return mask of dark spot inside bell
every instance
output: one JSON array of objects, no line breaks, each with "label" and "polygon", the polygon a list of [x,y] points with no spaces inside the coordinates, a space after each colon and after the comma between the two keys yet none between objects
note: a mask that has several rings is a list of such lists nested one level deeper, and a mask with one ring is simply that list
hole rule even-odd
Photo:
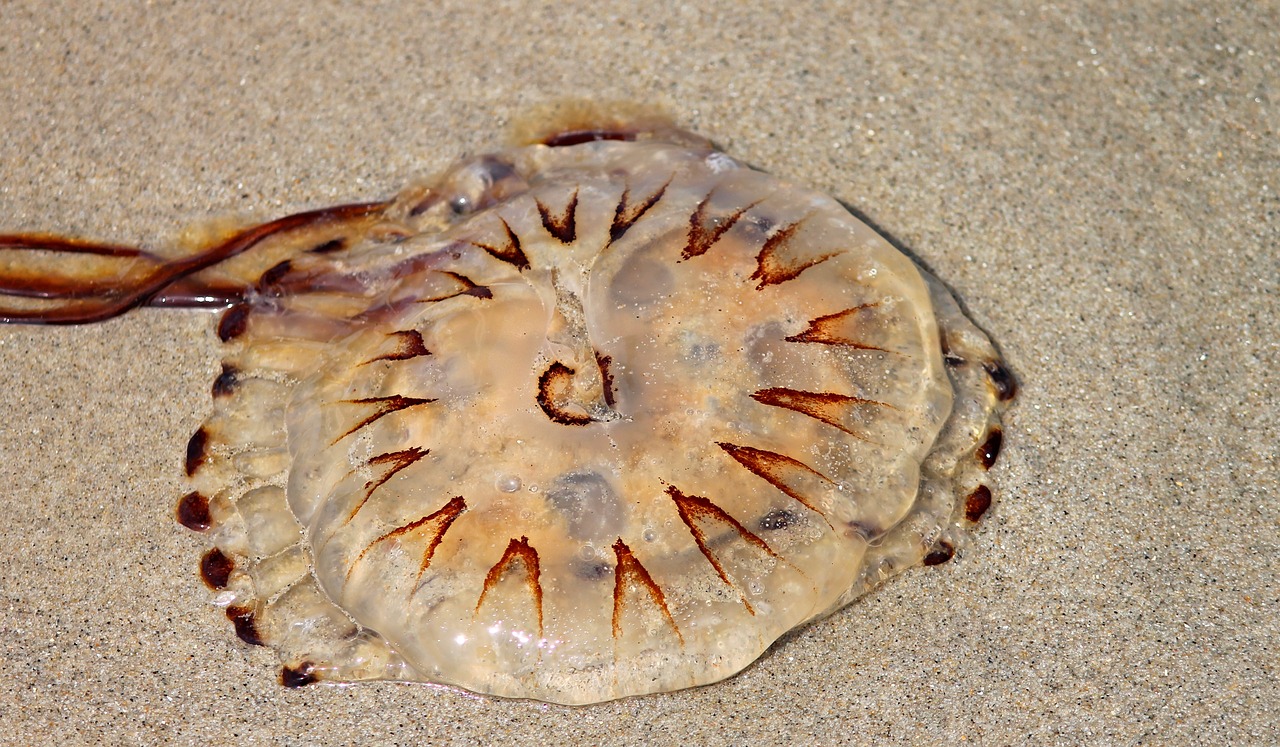
[{"label": "dark spot inside bell", "polygon": [[620,503],[613,487],[606,478],[596,472],[575,472],[560,476],[546,494],[547,499],[555,510],[565,517],[571,537],[577,540],[590,541],[595,540],[604,541],[619,534],[623,525]]},{"label": "dark spot inside bell", "polygon": [[575,576],[587,581],[599,581],[608,578],[612,578],[614,574],[614,569],[612,565],[598,560],[587,560],[576,558],[570,561],[570,566]]},{"label": "dark spot inside bell", "polygon": [[765,531],[774,531],[788,528],[795,525],[799,521],[799,517],[794,513],[785,509],[775,508],[763,516],[760,520],[758,524],[759,529]]}]

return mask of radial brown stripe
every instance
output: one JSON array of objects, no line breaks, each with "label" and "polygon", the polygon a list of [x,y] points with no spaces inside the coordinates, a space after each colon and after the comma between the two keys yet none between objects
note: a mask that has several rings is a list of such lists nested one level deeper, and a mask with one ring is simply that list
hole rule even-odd
[{"label": "radial brown stripe", "polygon": [[365,493],[363,497],[350,513],[347,518],[345,523],[352,521],[356,515],[370,498],[375,491],[400,471],[410,466],[429,453],[429,449],[422,449],[418,447],[413,447],[400,451],[383,453],[370,458],[367,462],[368,466],[392,465],[380,478],[366,482],[364,487]]},{"label": "radial brown stripe", "polygon": [[845,424],[841,416],[849,413],[852,408],[861,405],[871,405],[895,409],[890,405],[872,400],[833,393],[805,391],[779,387],[757,391],[749,396],[763,404],[791,410],[813,418],[832,426],[861,440],[872,442],[866,436],[853,430]]},{"label": "radial brown stripe", "polygon": [[353,562],[347,573],[348,579],[357,565],[375,545],[387,540],[418,531],[424,527],[423,534],[430,532],[430,540],[423,553],[415,580],[420,578],[429,566],[435,552],[451,525],[466,508],[466,504],[462,496],[456,496],[440,509],[431,514],[387,532],[371,542],[365,547]]},{"label": "radial brown stripe", "polygon": [[621,635],[621,615],[623,610],[626,586],[629,581],[634,581],[646,589],[653,603],[657,606],[683,647],[684,639],[669,610],[663,592],[659,586],[621,538],[619,537],[612,547],[616,558],[613,614],[612,619],[612,629],[615,640]]},{"label": "radial brown stripe", "polygon": [[371,404],[376,406],[374,413],[366,418],[332,441],[331,445],[336,444],[344,438],[388,415],[398,411],[412,407],[435,402],[435,398],[413,398],[400,395],[392,395],[383,397],[377,397],[339,401],[345,404]]},{"label": "radial brown stripe", "polygon": [[736,461],[754,474],[768,482],[787,495],[819,515],[831,526],[825,515],[802,494],[787,484],[782,478],[782,472],[786,469],[799,470],[814,476],[829,484],[833,484],[828,478],[800,461],[787,456],[770,451],[723,442],[716,443]]},{"label": "radial brown stripe", "polygon": [[667,492],[675,504],[680,517],[686,525],[703,555],[709,562],[723,581],[739,593],[741,600],[748,612],[754,616],[755,612],[745,595],[731,580],[720,563],[707,546],[705,534],[699,526],[695,523],[695,519],[709,519],[728,525],[735,530],[744,541],[760,549],[775,558],[782,559],[761,538],[748,530],[739,522],[708,499],[701,496],[686,495],[673,485],[667,485]]},{"label": "radial brown stripe", "polygon": [[781,250],[797,231],[805,219],[801,219],[777,230],[767,239],[757,257],[757,269],[749,278],[758,281],[757,290],[761,290],[767,286],[781,283],[794,279],[807,269],[838,255],[838,251],[802,259],[787,260],[781,256]]},{"label": "radial brown stripe", "polygon": [[511,539],[501,559],[489,571],[486,576],[483,588],[474,612],[478,614],[486,596],[502,577],[505,571],[514,563],[518,561],[523,563],[526,575],[526,583],[534,600],[538,623],[538,634],[541,639],[543,632],[543,593],[540,584],[540,569],[538,552],[530,545],[526,535],[517,539]]},{"label": "radial brown stripe", "polygon": [[857,349],[874,350],[884,352],[892,352],[885,349],[856,341],[843,332],[841,328],[848,318],[865,309],[877,307],[879,303],[867,303],[828,315],[818,317],[810,321],[807,329],[799,334],[785,338],[787,342],[814,343],[852,347]]},{"label": "radial brown stripe", "polygon": [[387,336],[394,339],[396,347],[393,351],[364,361],[361,365],[366,365],[379,361],[400,361],[422,356],[427,356],[432,354],[426,347],[420,331],[415,330],[403,330],[388,333]]},{"label": "radial brown stripe", "polygon": [[511,228],[508,222],[503,217],[498,218],[502,226],[505,234],[505,241],[502,247],[475,242],[471,242],[476,246],[484,250],[497,259],[512,265],[522,271],[530,268],[530,263],[523,251],[519,237]]},{"label": "radial brown stripe", "polygon": [[559,216],[552,216],[549,209],[539,200],[535,200],[544,228],[554,237],[564,244],[573,243],[576,239],[576,210],[578,203],[578,190],[575,189],[563,213]]},{"label": "radial brown stripe", "polygon": [[688,242],[682,253],[681,259],[686,260],[702,255],[714,245],[724,233],[731,229],[744,214],[758,204],[760,200],[755,201],[724,216],[708,217],[708,206],[714,194],[714,189],[698,205],[690,219]]},{"label": "radial brown stripe", "polygon": [[610,243],[616,242],[651,208],[661,199],[670,183],[670,178],[651,195],[642,202],[635,205],[630,204],[630,189],[629,184],[624,190],[619,201],[610,229]]}]

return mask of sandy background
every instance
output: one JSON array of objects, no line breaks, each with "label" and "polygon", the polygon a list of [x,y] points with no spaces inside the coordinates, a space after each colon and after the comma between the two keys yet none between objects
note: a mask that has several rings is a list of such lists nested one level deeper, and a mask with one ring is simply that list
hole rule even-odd
[{"label": "sandy background", "polygon": [[1273,3],[935,3],[703,3],[647,2],[643,11],[581,3],[311,3],[289,12],[269,3],[8,2],[0,6],[0,228],[56,231],[163,247],[190,223],[235,213],[266,218],[331,203],[386,197],[407,181],[497,142],[509,120],[530,105],[569,97],[654,101],[743,160],[836,194],[927,261],[999,342],[1023,384],[996,475],[1002,495],[972,545],[950,565],[908,573],[857,604],[787,639],[740,677],[703,689],[578,709],[479,698],[441,688],[376,685],[287,691],[276,684],[273,654],[238,642],[194,573],[202,542],[171,522],[185,442],[206,414],[219,356],[207,313],[150,311],[86,329],[0,328],[0,744],[341,744],[928,743],[1273,744],[1280,740],[1278,585],[1280,392],[1280,9]]}]

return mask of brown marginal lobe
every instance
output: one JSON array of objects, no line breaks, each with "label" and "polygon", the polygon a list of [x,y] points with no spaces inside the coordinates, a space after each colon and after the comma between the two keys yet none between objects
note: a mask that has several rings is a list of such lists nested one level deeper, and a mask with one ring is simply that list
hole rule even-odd
[{"label": "brown marginal lobe", "polygon": [[227,342],[238,337],[244,333],[247,328],[248,318],[251,308],[249,304],[242,303],[233,306],[225,311],[219,321],[217,328],[217,335],[222,342]]},{"label": "brown marginal lobe", "polygon": [[212,521],[209,509],[209,502],[207,497],[197,491],[192,491],[179,500],[176,509],[176,517],[179,523],[193,531],[203,532],[211,526]]},{"label": "brown marginal lobe", "polygon": [[217,398],[229,396],[233,393],[238,382],[238,369],[230,363],[224,362],[222,366],[222,371],[215,380],[212,386],[212,397]]},{"label": "brown marginal lobe", "polygon": [[538,636],[543,636],[543,594],[540,582],[540,569],[538,552],[530,545],[527,536],[523,536],[518,539],[511,539],[501,558],[489,571],[486,576],[483,589],[474,611],[478,614],[486,596],[501,579],[508,568],[518,561],[522,563],[525,569],[526,583],[534,601],[538,622]]},{"label": "brown marginal lobe", "polygon": [[550,212],[549,208],[540,201],[535,200],[544,227],[549,233],[563,244],[573,243],[576,239],[576,210],[578,203],[578,190],[575,189],[566,207],[561,215],[553,216]]},{"label": "brown marginal lobe", "polygon": [[621,632],[621,617],[625,603],[625,594],[628,583],[634,582],[646,589],[652,602],[657,606],[683,647],[684,639],[669,610],[663,592],[659,586],[621,538],[619,537],[612,547],[616,558],[613,614],[612,619],[612,628],[614,639],[620,638]]},{"label": "brown marginal lobe", "polygon": [[985,485],[978,485],[965,499],[965,519],[970,522],[977,522],[989,508],[992,502],[992,491]]},{"label": "brown marginal lobe", "polygon": [[1002,430],[998,427],[993,427],[989,432],[987,438],[979,448],[976,453],[980,463],[984,469],[990,469],[994,464],[1001,450],[1003,438]]},{"label": "brown marginal lobe", "polygon": [[1010,401],[1016,396],[1018,387],[1016,379],[1008,368],[1001,361],[988,361],[983,364],[983,368],[987,373],[995,390],[997,398],[1001,401]]},{"label": "brown marginal lobe", "polygon": [[226,609],[226,615],[233,624],[237,635],[242,641],[251,645],[263,646],[265,645],[255,619],[255,613],[252,608],[232,605]]},{"label": "brown marginal lobe", "polygon": [[891,352],[886,349],[862,343],[847,336],[841,329],[846,319],[865,309],[876,307],[879,303],[866,303],[828,315],[818,317],[810,321],[806,330],[798,334],[784,338],[789,342],[806,343],[814,343],[845,346],[859,349]]},{"label": "brown marginal lobe", "polygon": [[234,560],[219,549],[215,547],[206,552],[203,556],[200,563],[200,574],[203,581],[212,589],[222,589],[226,587],[230,576],[235,567]]},{"label": "brown marginal lobe", "polygon": [[202,425],[191,437],[187,445],[185,461],[185,471],[188,477],[192,476],[206,461],[208,456],[207,450],[209,441],[209,431]]},{"label": "brown marginal lobe", "polygon": [[305,661],[293,666],[283,666],[280,675],[280,680],[282,685],[289,688],[300,688],[318,681],[319,677],[313,664]]},{"label": "brown marginal lobe", "polygon": [[923,564],[926,566],[934,566],[950,561],[954,555],[955,550],[953,545],[945,541],[940,541],[932,550],[923,557]]},{"label": "brown marginal lobe", "polygon": [[257,287],[260,292],[264,292],[279,283],[289,272],[292,268],[292,264],[291,260],[283,260],[270,268],[261,275],[257,283]]}]

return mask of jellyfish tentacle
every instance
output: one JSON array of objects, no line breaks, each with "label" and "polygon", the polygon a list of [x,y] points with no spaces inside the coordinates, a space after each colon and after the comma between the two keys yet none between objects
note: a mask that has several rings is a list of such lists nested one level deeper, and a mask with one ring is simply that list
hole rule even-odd
[{"label": "jellyfish tentacle", "polygon": [[[251,276],[231,274],[229,278],[203,278],[199,273],[257,247],[269,238],[300,232],[333,234],[372,227],[393,203],[384,201],[349,204],[297,213],[240,230],[229,237],[190,255],[168,259],[139,248],[40,234],[0,234],[0,259],[11,252],[47,252],[58,256],[59,271],[46,270],[50,263],[31,256],[0,261],[0,297],[41,299],[50,303],[30,305],[0,305],[0,323],[81,324],[107,320],[142,305],[190,307],[222,307],[236,302],[257,285],[261,273]],[[81,259],[79,266],[72,263],[68,274],[68,257]],[[326,244],[336,240],[331,235]]]},{"label": "jellyfish tentacle", "polygon": [[[65,263],[45,270],[35,261],[19,261],[0,263],[0,294],[17,297],[52,299],[71,299],[97,296],[107,291],[112,278],[93,276],[86,278],[78,277],[75,272],[67,273]],[[153,269],[165,263],[165,259],[145,250],[128,246],[95,242],[43,233],[27,234],[0,234],[0,251],[13,252],[46,252],[64,255],[83,255],[82,264],[111,265],[116,273],[122,273],[141,264]]]}]

